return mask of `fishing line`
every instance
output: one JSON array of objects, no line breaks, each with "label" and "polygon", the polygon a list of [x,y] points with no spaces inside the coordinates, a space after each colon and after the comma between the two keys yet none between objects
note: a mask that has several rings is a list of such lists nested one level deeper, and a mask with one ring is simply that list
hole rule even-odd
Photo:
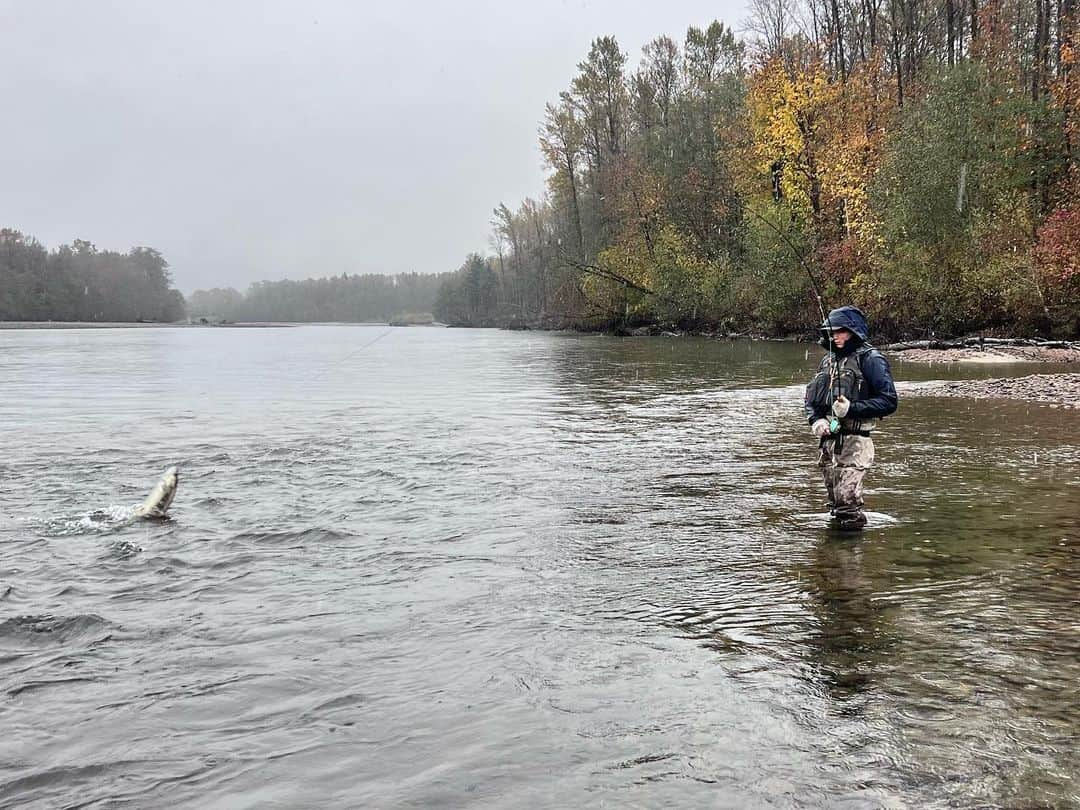
[{"label": "fishing line", "polygon": [[756,211],[751,206],[747,205],[743,208],[776,233],[787,245],[798,260],[810,279],[812,290],[816,298],[823,324],[828,333],[828,347],[830,352],[832,368],[832,393],[834,401],[839,394],[839,379],[840,363],[833,337],[834,328],[831,322],[831,313],[827,313],[824,304],[820,286],[809,265],[802,254],[788,236],[773,223]]},{"label": "fishing line", "polygon": [[322,370],[317,374],[308,380],[313,382],[319,379],[338,366],[343,364],[353,357],[382,339],[393,331],[395,327],[388,327],[385,331],[347,354],[338,360],[326,364]]},{"label": "fishing line", "polygon": [[816,298],[823,323],[827,322],[831,331],[831,324],[825,310],[820,286],[809,265],[802,254],[788,236],[773,223],[756,211],[751,206],[747,205],[743,208],[776,233],[787,245],[798,260],[810,279],[812,290]]},{"label": "fishing line", "polygon": [[[394,327],[388,327],[385,331],[350,352],[340,359],[324,364],[323,369],[313,376],[308,378],[310,384],[324,377],[328,373],[384,338],[394,330]],[[256,465],[260,464],[272,453],[278,448],[271,444],[264,452],[251,462]]]}]

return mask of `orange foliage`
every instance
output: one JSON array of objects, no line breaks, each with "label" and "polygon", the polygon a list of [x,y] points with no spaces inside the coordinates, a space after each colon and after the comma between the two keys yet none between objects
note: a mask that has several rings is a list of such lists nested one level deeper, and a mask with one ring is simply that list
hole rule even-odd
[{"label": "orange foliage", "polygon": [[1060,209],[1051,214],[1038,230],[1038,242],[1035,248],[1036,262],[1047,276],[1063,282],[1073,279],[1080,279],[1080,206],[1067,209]]},{"label": "orange foliage", "polygon": [[882,86],[880,64],[876,59],[862,64],[849,76],[824,116],[821,163],[823,180],[823,203],[837,214],[836,223],[844,237],[856,236],[865,247],[873,243],[876,223],[869,204],[867,188],[880,164],[885,132],[895,108],[886,88]]},{"label": "orange foliage", "polygon": [[1065,119],[1065,134],[1071,153],[1069,182],[1072,187],[1067,190],[1075,201],[1080,201],[1080,165],[1077,160],[1080,153],[1080,12],[1070,20],[1066,19],[1066,30],[1062,32],[1061,59],[1060,77],[1051,87],[1055,106],[1063,111]]},{"label": "orange foliage", "polygon": [[837,242],[825,245],[818,250],[817,258],[826,279],[846,288],[859,274],[871,272],[872,267],[870,258],[860,245],[857,239],[849,237]]}]

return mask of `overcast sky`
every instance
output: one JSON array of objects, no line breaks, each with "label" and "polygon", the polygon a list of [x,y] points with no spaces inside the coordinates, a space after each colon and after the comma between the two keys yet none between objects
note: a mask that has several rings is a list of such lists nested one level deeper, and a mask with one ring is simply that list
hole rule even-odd
[{"label": "overcast sky", "polygon": [[148,244],[165,253],[181,291],[213,286],[245,287],[254,280],[364,272],[439,271],[457,268],[469,251],[486,250],[492,208],[542,194],[545,176],[536,136],[544,105],[566,88],[595,36],[614,34],[635,63],[643,43],[664,32],[681,41],[687,27],[718,18],[738,29],[745,16],[743,0],[668,0],[640,3],[612,0],[369,2],[361,0],[0,0],[0,227],[16,227],[52,247],[82,237],[110,250]]}]

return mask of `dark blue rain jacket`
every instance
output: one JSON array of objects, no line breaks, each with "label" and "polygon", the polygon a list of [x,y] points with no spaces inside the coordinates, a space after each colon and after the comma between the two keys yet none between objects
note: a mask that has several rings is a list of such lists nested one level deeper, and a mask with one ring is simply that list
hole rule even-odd
[{"label": "dark blue rain jacket", "polygon": [[[843,328],[852,332],[854,337],[846,342],[843,350],[839,350],[838,354],[841,359],[857,352],[860,370],[866,383],[866,395],[851,403],[847,418],[860,421],[884,417],[895,412],[898,406],[898,399],[888,362],[878,350],[867,343],[869,328],[864,314],[855,306],[844,306],[830,311],[827,321],[820,326],[823,336],[820,342],[825,348],[829,348],[829,328],[836,329]],[[806,403],[805,410],[809,424],[830,415],[829,408]],[[823,359],[819,370],[827,368],[832,356],[827,354]]]}]

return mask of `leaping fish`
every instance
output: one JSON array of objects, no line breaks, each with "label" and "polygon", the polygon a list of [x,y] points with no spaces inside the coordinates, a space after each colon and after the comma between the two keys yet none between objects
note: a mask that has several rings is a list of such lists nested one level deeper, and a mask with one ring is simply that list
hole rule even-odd
[{"label": "leaping fish", "polygon": [[137,507],[134,513],[134,518],[149,519],[158,519],[165,518],[168,510],[175,496],[178,485],[178,470],[176,466],[172,466],[167,470],[141,505]]}]

